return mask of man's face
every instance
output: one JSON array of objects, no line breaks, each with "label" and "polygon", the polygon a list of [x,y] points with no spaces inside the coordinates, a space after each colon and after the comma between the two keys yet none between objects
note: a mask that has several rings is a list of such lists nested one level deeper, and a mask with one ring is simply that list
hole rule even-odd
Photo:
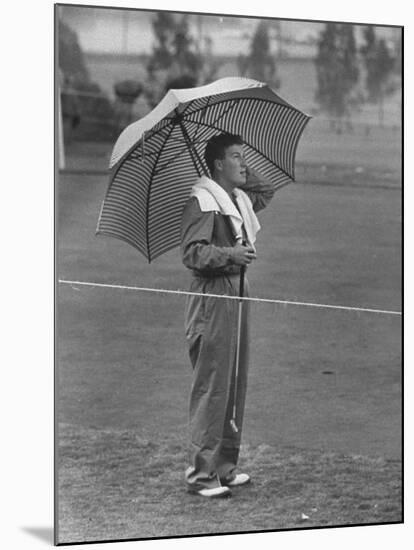
[{"label": "man's face", "polygon": [[216,167],[220,174],[222,180],[232,187],[236,187],[245,184],[246,180],[246,165],[243,153],[243,145],[232,145],[226,149],[224,159],[220,159],[216,161]]}]

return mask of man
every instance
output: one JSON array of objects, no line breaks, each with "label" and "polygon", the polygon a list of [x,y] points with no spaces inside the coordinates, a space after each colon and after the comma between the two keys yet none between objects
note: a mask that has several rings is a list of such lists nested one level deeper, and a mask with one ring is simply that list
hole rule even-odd
[{"label": "man", "polygon": [[[191,292],[202,294],[188,297],[186,305],[185,329],[194,376],[190,399],[191,465],[186,472],[186,480],[189,491],[207,497],[222,497],[231,495],[230,487],[247,484],[251,478],[246,474],[236,474],[242,426],[247,380],[248,354],[248,302],[243,302],[242,307],[237,385],[235,380],[239,300],[212,297],[207,294],[237,296],[239,291],[240,272],[257,258],[254,246],[256,234],[260,227],[255,213],[266,206],[274,195],[274,186],[247,167],[243,152],[243,141],[239,135],[221,134],[210,139],[205,149],[205,160],[212,178],[203,176],[194,187],[183,212],[181,239],[181,252],[184,265],[193,272]],[[234,404],[236,408],[235,426],[231,423]],[[248,295],[248,284],[246,279],[244,295]]]}]

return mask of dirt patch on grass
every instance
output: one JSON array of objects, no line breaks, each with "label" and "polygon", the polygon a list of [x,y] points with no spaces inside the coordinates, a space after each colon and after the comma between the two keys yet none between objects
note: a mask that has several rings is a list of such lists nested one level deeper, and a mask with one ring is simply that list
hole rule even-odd
[{"label": "dirt patch on grass", "polygon": [[231,499],[210,501],[187,493],[184,486],[183,473],[187,463],[187,447],[184,435],[160,440],[141,436],[134,430],[83,429],[65,424],[59,427],[57,466],[59,470],[58,505],[59,522],[58,539],[59,543],[222,533],[362,524],[402,522],[401,461],[301,449],[293,447],[276,448],[266,445],[242,447],[240,468],[252,475],[252,485],[234,490]]}]

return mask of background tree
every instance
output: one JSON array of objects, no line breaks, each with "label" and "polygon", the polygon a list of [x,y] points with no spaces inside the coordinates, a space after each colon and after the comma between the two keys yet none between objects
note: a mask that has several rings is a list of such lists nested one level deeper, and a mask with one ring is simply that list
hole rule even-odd
[{"label": "background tree", "polygon": [[147,69],[149,73],[153,73],[156,70],[168,69],[173,57],[172,49],[173,51],[174,30],[175,26],[174,15],[168,12],[159,11],[152,21],[152,25],[155,41],[151,56],[147,65]]},{"label": "background tree", "polygon": [[395,42],[394,68],[394,72],[396,76],[396,79],[401,80],[402,74],[402,31],[399,29],[397,29],[397,36]]},{"label": "background tree", "polygon": [[58,24],[58,35],[59,39],[58,56],[59,67],[66,79],[73,81],[89,81],[89,75],[76,32],[71,29],[66,23],[59,19]]},{"label": "background tree", "polygon": [[80,139],[111,140],[114,136],[114,109],[109,99],[102,91],[99,85],[92,81],[88,72],[83,52],[80,45],[77,34],[64,21],[58,20],[58,58],[60,74],[61,100],[65,139],[68,143],[72,138]]},{"label": "background tree", "polygon": [[336,37],[336,25],[333,23],[327,23],[324,30],[320,34],[318,42],[318,52],[315,60],[317,79],[317,88],[315,98],[319,104],[322,111],[333,117],[337,116],[341,116],[341,112],[344,110],[338,88],[338,72],[337,61],[338,55]]},{"label": "background tree", "polygon": [[384,120],[384,103],[387,96],[394,92],[396,88],[395,75],[395,59],[392,54],[384,39],[378,39],[375,33],[374,27],[369,26],[364,29],[364,43],[360,49],[365,69],[365,85],[368,101],[378,106],[378,119],[380,126],[383,126]]},{"label": "background tree", "polygon": [[181,15],[164,12],[158,12],[152,22],[155,44],[147,64],[147,70],[149,78],[149,85],[145,91],[147,99],[151,107],[155,106],[166,92],[171,88],[193,87],[200,84],[205,72],[205,61],[191,34],[188,15]]},{"label": "background tree", "polygon": [[241,55],[238,59],[239,69],[240,73],[244,76],[248,76],[254,79],[268,83],[272,88],[277,89],[280,87],[280,80],[277,75],[277,68],[275,56],[271,53],[268,25],[267,21],[260,21],[257,26],[251,42],[249,55],[245,56]]},{"label": "background tree", "polygon": [[355,39],[354,26],[349,24],[342,24],[339,29],[339,42],[340,62],[342,69],[342,74],[345,99],[345,113],[344,117],[346,120],[348,129],[352,129],[351,114],[358,109],[363,101],[363,97],[358,86],[360,78],[360,71],[358,55],[358,50]]},{"label": "background tree", "polygon": [[359,78],[359,71],[356,45],[353,26],[348,24],[327,23],[319,38],[317,55],[315,60],[317,77],[317,87],[315,98],[322,110],[332,117],[330,124],[339,134],[342,130],[344,119],[349,121],[352,110],[358,101],[357,86]]},{"label": "background tree", "polygon": [[174,52],[172,72],[175,72],[177,76],[182,76],[183,74],[192,76],[196,82],[198,80],[202,62],[201,56],[198,52],[194,40],[190,34],[188,15],[183,15],[181,19],[177,22],[173,42]]}]

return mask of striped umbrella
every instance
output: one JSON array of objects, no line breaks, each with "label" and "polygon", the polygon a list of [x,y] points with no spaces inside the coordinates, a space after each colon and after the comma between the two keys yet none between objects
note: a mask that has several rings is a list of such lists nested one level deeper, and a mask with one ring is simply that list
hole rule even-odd
[{"label": "striped umbrella", "polygon": [[102,206],[97,228],[97,234],[103,234],[122,239],[136,248],[150,261],[180,244],[180,228],[182,211],[197,177],[209,173],[204,160],[205,145],[212,136],[224,132],[242,135],[246,163],[274,183],[276,189],[294,180],[294,164],[297,145],[304,128],[310,118],[278,96],[264,83],[245,78],[231,77],[218,80],[208,85],[188,89],[170,90],[154,110],[143,118],[127,127],[120,135],[113,149],[110,162],[110,183]]}]

